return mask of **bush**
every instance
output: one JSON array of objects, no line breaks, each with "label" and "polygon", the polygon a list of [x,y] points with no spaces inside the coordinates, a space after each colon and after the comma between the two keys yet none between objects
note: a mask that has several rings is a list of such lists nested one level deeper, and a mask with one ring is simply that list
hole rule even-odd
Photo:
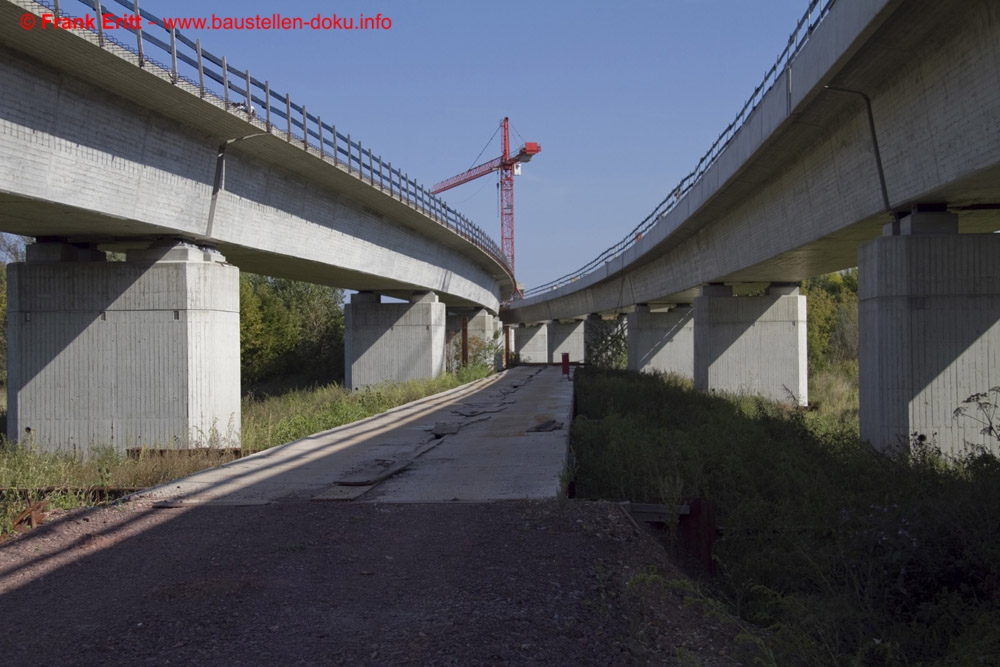
[{"label": "bush", "polygon": [[724,532],[714,551],[723,576],[713,584],[716,594],[744,618],[770,629],[778,664],[867,665],[991,664],[1000,651],[1000,461],[987,451],[971,450],[962,458],[949,458],[926,443],[919,444],[903,459],[881,455],[860,442],[855,426],[838,427],[816,415],[755,398],[706,395],[675,378],[582,368],[575,375],[577,415],[571,431],[577,494],[584,497],[671,503],[700,496],[714,500]]}]

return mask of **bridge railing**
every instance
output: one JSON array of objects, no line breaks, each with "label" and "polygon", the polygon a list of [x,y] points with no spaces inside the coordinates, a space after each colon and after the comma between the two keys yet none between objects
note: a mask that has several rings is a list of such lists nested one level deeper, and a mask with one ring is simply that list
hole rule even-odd
[{"label": "bridge railing", "polygon": [[[168,29],[160,18],[140,7],[139,0],[109,0],[111,7],[96,0],[33,0],[53,11],[56,16],[85,19],[75,12],[86,7],[86,14],[94,19],[99,45],[114,44],[136,56],[140,67],[153,65],[169,75],[170,81],[202,96],[214,98],[236,113],[244,114],[251,123],[263,125],[267,132],[283,132],[289,142],[301,144],[304,150],[318,154],[321,159],[342,167],[359,179],[376,187],[466,239],[499,263],[513,280],[512,271],[498,244],[480,228],[425,188],[409,175],[351,137],[307,110],[306,105],[293,102],[290,96],[271,89],[269,81],[262,81],[228,63],[225,57],[218,57],[204,50],[199,40],[191,40],[174,27]],[[115,29],[115,33],[130,32],[134,40],[123,41],[102,28],[104,15],[123,17],[140,16],[138,29],[125,22]],[[116,5],[125,10],[113,11]]]},{"label": "bridge railing", "polygon": [[575,271],[542,285],[525,290],[524,296],[535,296],[562,287],[578,280],[617,258],[629,248],[637,243],[676,206],[714,164],[764,97],[771,89],[782,72],[788,69],[815,29],[826,16],[836,0],[812,0],[790,35],[786,45],[733,120],[722,132],[690,173],[684,177],[654,209],[626,236],[585,265]]}]

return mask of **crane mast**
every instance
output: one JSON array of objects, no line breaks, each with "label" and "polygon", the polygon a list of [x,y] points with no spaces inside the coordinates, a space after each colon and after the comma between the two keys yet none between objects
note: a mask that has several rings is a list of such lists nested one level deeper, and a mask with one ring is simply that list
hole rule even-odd
[{"label": "crane mast", "polygon": [[514,175],[519,172],[518,166],[527,161],[542,150],[538,142],[526,142],[513,157],[510,152],[509,131],[509,120],[506,116],[502,121],[502,152],[501,156],[441,182],[432,187],[431,193],[435,195],[498,170],[500,171],[500,206],[501,228],[501,248],[513,275],[515,264],[514,241]]}]

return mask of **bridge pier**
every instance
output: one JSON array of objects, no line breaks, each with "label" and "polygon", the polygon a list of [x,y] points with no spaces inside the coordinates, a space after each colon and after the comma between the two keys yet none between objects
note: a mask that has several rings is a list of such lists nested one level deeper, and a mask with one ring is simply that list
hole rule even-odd
[{"label": "bridge pier", "polygon": [[536,325],[522,324],[513,329],[514,343],[514,353],[520,363],[549,363],[549,351],[548,334],[549,328],[546,324]]},{"label": "bridge pier", "polygon": [[797,285],[775,283],[770,286],[764,296],[733,296],[732,287],[716,284],[704,286],[694,305],[694,382],[697,389],[761,395],[775,400],[804,405],[808,403],[806,340],[806,297],[800,294]]},{"label": "bridge pier", "polygon": [[694,324],[693,309],[689,304],[676,307],[667,312],[652,313],[648,305],[642,304],[636,306],[635,311],[628,314],[628,368],[639,372],[652,371],[676,374],[690,379],[694,378]]},{"label": "bridge pier", "polygon": [[446,309],[434,292],[414,293],[408,303],[381,303],[380,295],[370,292],[357,292],[345,308],[345,386],[354,389],[383,382],[396,382],[437,377],[443,372],[445,363],[445,337]]},{"label": "bridge pier", "polygon": [[568,353],[570,363],[583,363],[585,356],[585,322],[581,320],[573,320],[567,321],[553,320],[548,325],[548,346],[549,350],[548,363],[560,363],[562,359],[562,353]]},{"label": "bridge pier", "polygon": [[[498,341],[496,337],[497,327],[497,320],[491,312],[484,308],[448,308],[446,318],[446,344],[448,352],[447,365],[457,367],[461,365],[462,353],[462,333],[464,325],[467,338],[469,362],[474,363],[477,352],[481,357],[486,355],[485,349],[495,350]],[[492,365],[496,362],[492,353],[488,361]]]},{"label": "bridge pier", "polygon": [[99,446],[111,446],[119,451],[143,445],[160,448],[238,445],[240,431],[239,272],[216,251],[181,242],[159,242],[144,250],[129,250],[125,262],[108,262],[104,252],[59,242],[36,243],[27,247],[27,262],[8,265],[8,438],[28,441],[47,451],[73,451],[84,454]]},{"label": "bridge pier", "polygon": [[[886,230],[886,235],[859,248],[859,384],[861,437],[886,452],[909,448],[911,436],[920,434],[946,452],[961,453],[966,443],[987,445],[996,453],[997,438],[981,435],[982,424],[969,417],[955,417],[953,413],[967,397],[1000,384],[1000,234],[958,234],[957,215],[940,210],[918,209]],[[983,418],[971,404],[968,413]]]}]

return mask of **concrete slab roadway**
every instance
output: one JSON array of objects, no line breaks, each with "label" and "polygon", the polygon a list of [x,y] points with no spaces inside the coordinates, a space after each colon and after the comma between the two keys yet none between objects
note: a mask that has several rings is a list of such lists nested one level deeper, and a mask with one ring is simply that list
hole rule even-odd
[{"label": "concrete slab roadway", "polygon": [[[135,494],[163,506],[185,506],[203,504],[250,505],[299,500],[395,502],[487,502],[495,500],[555,497],[559,491],[560,477],[565,466],[572,407],[572,386],[555,367],[518,367],[492,377],[402,406],[364,420],[320,433]],[[527,429],[553,421],[561,425],[557,430],[530,433]]]}]

